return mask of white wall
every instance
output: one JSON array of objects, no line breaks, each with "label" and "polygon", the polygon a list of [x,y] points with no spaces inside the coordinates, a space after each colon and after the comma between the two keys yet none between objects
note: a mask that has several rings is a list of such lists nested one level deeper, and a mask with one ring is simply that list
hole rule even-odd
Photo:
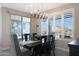
[{"label": "white wall", "polygon": [[[1,35],[2,39],[1,37],[0,44],[0,56],[5,56],[14,55],[15,54],[13,50],[12,47],[13,47],[12,44],[10,37],[10,34],[8,33],[10,33],[8,29],[9,29],[9,24],[10,20],[9,22],[9,16],[7,12],[6,14],[6,9],[5,11],[2,7],[1,10],[2,21],[1,24],[2,22],[1,28],[2,26],[1,30],[2,29],[1,33],[2,31]],[[11,52],[13,51],[13,53]]]},{"label": "white wall", "polygon": [[2,24],[1,13],[1,6],[0,9],[0,40],[1,38],[1,24],[2,26],[1,22]]},{"label": "white wall", "polygon": [[0,7],[0,46],[1,48],[1,44],[2,32],[2,18],[1,9],[1,5]]}]

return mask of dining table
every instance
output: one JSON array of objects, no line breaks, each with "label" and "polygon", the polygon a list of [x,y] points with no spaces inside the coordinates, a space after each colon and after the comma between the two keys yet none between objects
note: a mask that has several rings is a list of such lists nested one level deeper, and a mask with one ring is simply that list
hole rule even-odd
[{"label": "dining table", "polygon": [[[49,47],[49,49],[51,48],[49,46],[48,44],[49,44],[50,41],[49,41],[47,36],[36,36],[36,39],[33,40],[33,39],[27,40],[27,41],[21,41],[19,42],[20,46],[25,46],[26,48],[29,48],[32,49],[33,52],[32,55],[42,55],[42,53],[44,52],[45,49],[45,52],[50,50],[48,50],[48,47]],[[47,37],[46,39],[45,37]],[[48,52],[46,53],[47,54]],[[37,40],[36,40],[37,39]],[[48,47],[47,46],[48,46]],[[47,49],[46,49],[47,48]]]},{"label": "dining table", "polygon": [[19,42],[20,46],[24,46],[25,45],[29,47],[33,47],[38,45],[41,44],[41,40],[29,40],[27,41],[21,41]]},{"label": "dining table", "polygon": [[30,48],[32,51],[32,55],[35,55],[37,49],[35,48],[38,47],[41,43],[42,45],[41,40],[29,40],[27,41],[21,41],[19,42],[20,46],[26,46],[26,48]]}]

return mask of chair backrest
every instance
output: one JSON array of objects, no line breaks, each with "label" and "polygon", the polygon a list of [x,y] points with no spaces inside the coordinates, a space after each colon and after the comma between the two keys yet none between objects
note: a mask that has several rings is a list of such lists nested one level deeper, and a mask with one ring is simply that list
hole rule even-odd
[{"label": "chair backrest", "polygon": [[36,38],[37,33],[33,33],[32,36],[33,36],[33,40],[37,39]]},{"label": "chair backrest", "polygon": [[51,49],[53,52],[54,57],[55,55],[55,39],[54,35],[48,35],[48,37],[50,48],[50,56],[51,54]]},{"label": "chair backrest", "polygon": [[12,37],[14,41],[16,53],[17,56],[21,56],[21,52],[18,39],[16,34],[12,34]]},{"label": "chair backrest", "polygon": [[37,35],[37,33],[33,33],[33,37],[35,35]]},{"label": "chair backrest", "polygon": [[48,39],[51,46],[51,47],[55,48],[55,37],[52,35],[48,35]]},{"label": "chair backrest", "polygon": [[28,39],[28,35],[30,40],[30,34],[24,34],[25,40],[26,42]]},{"label": "chair backrest", "polygon": [[55,38],[53,35],[48,35],[48,37],[49,41],[50,41],[54,42]]},{"label": "chair backrest", "polygon": [[[46,36],[41,36],[41,39],[43,43],[45,43],[47,42],[47,36],[45,35]],[[43,41],[44,41],[45,42],[43,42]]]}]

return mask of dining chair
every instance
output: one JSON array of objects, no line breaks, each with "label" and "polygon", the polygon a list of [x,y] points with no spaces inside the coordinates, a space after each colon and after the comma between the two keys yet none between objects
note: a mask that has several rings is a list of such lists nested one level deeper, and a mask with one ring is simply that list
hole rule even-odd
[{"label": "dining chair", "polygon": [[[34,56],[38,56],[39,55],[40,56],[46,55],[46,52],[47,50],[46,50],[46,43],[45,43],[47,38],[47,36],[40,36],[40,37],[35,37],[36,39],[41,41],[41,44],[40,44],[34,47],[34,49],[33,49],[33,54]],[[42,39],[44,39],[42,40]],[[43,41],[44,40],[44,41]]]},{"label": "dining chair", "polygon": [[32,36],[34,37],[31,39],[36,40],[36,37],[37,33],[33,33]]},{"label": "dining chair", "polygon": [[31,55],[31,51],[29,49],[25,48],[24,47],[19,45],[19,42],[16,34],[12,34],[12,36],[11,36],[14,42],[15,49],[16,51],[16,55],[19,56],[26,56]]},{"label": "dining chair", "polygon": [[25,40],[26,41],[30,39],[30,34],[24,34]]},{"label": "dining chair", "polygon": [[42,44],[43,42],[42,48],[42,52],[43,50],[42,54],[46,56],[51,56],[52,52],[55,57],[55,37],[52,35],[48,35],[46,36],[41,36],[41,39],[43,39]]},{"label": "dining chair", "polygon": [[50,44],[49,46],[48,40],[48,36],[46,35],[42,36],[41,35],[42,45],[42,55],[47,56],[49,56]]},{"label": "dining chair", "polygon": [[50,46],[50,49],[49,52],[51,56],[52,52],[55,57],[55,39],[54,35],[48,35],[48,42]]},{"label": "dining chair", "polygon": [[42,56],[42,46],[41,42],[42,44],[40,37],[36,37],[33,39],[40,40],[40,44],[37,45],[33,47],[33,56]]}]

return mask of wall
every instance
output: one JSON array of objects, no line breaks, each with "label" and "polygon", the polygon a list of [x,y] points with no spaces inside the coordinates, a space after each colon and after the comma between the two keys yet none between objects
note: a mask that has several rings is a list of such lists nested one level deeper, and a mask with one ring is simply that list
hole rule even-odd
[{"label": "wall", "polygon": [[[15,50],[13,50],[14,48],[11,43],[12,43],[14,42],[11,42],[10,35],[10,15],[5,8],[2,8],[2,35],[1,46],[1,50],[0,55],[6,56],[10,55],[14,55],[15,53],[14,54]],[[11,53],[12,52],[14,53]]]},{"label": "wall", "polygon": [[0,40],[1,38],[1,22],[2,24],[1,20],[2,22],[1,15],[1,6],[0,9]]},{"label": "wall", "polygon": [[[41,21],[38,17],[34,17],[34,16],[33,14],[31,17],[31,33],[36,33],[41,34],[41,26],[40,23],[41,25]],[[35,26],[38,25],[38,27]]]},{"label": "wall", "polygon": [[74,25],[75,31],[74,29],[75,34],[74,35],[76,39],[79,39],[79,9],[78,5],[79,7],[79,3],[76,7],[74,17],[75,15],[75,18],[74,23],[75,21]]},{"label": "wall", "polygon": [[35,19],[33,14],[31,17],[31,33],[36,33],[36,17]]},{"label": "wall", "polygon": [[[2,16],[1,9],[1,5],[0,8],[0,42],[1,44],[2,34]],[[0,47],[1,49],[1,45],[0,43]]]}]

